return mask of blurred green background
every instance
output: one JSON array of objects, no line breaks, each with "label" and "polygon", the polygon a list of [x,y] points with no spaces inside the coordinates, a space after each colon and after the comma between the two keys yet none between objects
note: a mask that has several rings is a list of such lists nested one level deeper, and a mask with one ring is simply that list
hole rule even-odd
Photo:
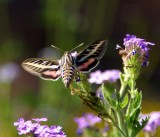
[{"label": "blurred green background", "polygon": [[160,111],[160,26],[160,0],[149,0],[91,0],[23,0],[0,0],[0,137],[18,137],[16,129],[13,124],[19,117],[23,117],[26,119],[30,119],[34,117],[48,117],[48,125],[60,125],[69,137],[73,137],[76,136],[76,125],[73,121],[74,117],[80,116],[85,112],[93,112],[84,105],[76,95],[72,96],[69,90],[65,89],[61,79],[55,82],[51,81],[44,81],[24,71],[21,67],[21,62],[27,58],[36,57],[42,57],[59,59],[64,54],[49,46],[54,45],[64,50],[70,50],[80,44],[83,43],[87,44],[97,39],[102,38],[109,40],[108,49],[100,64],[93,70],[119,69],[122,70],[122,62],[117,50],[115,48],[117,43],[122,45],[123,39],[127,33],[136,35],[149,41],[153,42],[157,45],[151,48],[149,61],[150,63],[148,67],[144,67],[137,84],[138,88],[143,91],[143,113],[148,113],[152,111]]}]

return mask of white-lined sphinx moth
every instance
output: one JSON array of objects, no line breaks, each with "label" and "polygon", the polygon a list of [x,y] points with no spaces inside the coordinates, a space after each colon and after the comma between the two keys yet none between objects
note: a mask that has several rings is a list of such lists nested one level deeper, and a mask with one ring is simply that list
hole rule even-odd
[{"label": "white-lined sphinx moth", "polygon": [[74,56],[72,54],[72,50],[70,51],[66,51],[60,60],[53,60],[37,58],[31,58],[26,60],[22,63],[22,67],[28,72],[34,75],[41,77],[42,79],[51,80],[56,80],[61,77],[62,77],[62,80],[66,88],[70,85],[74,77],[76,72],[80,71],[84,72],[88,72],[95,67],[96,67],[99,62],[99,61],[103,56],[105,52],[107,47],[107,43],[106,40],[98,40],[100,41],[96,41],[90,44],[83,50],[78,53]]}]

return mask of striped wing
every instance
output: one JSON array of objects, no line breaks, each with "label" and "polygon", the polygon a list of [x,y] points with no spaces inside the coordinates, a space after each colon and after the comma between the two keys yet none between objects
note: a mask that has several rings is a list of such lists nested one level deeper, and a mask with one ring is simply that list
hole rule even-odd
[{"label": "striped wing", "polygon": [[41,59],[39,58],[31,58],[26,60],[22,63],[22,67],[28,72],[36,76],[38,76],[42,78],[42,79],[49,80],[56,80],[61,76],[61,72],[59,62],[56,60]]},{"label": "striped wing", "polygon": [[105,40],[98,40],[100,41],[96,41],[90,44],[82,51],[77,54],[76,59],[76,65],[79,70],[83,72],[88,72],[95,67],[96,67],[99,62],[99,61],[103,56],[106,50],[107,46],[107,41]]}]

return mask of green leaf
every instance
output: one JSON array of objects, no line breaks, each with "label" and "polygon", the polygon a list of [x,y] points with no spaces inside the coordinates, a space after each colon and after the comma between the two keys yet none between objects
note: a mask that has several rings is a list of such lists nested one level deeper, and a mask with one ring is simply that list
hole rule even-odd
[{"label": "green leaf", "polygon": [[149,117],[145,117],[147,118],[140,120],[142,121],[138,121],[138,120],[134,122],[132,128],[131,137],[134,137],[145,127],[149,120]]},{"label": "green leaf", "polygon": [[137,92],[137,94],[133,100],[132,98],[133,102],[131,105],[132,109],[131,108],[130,116],[134,114],[132,113],[136,113],[134,112],[141,108],[142,98],[142,93],[141,92]]},{"label": "green leaf", "polygon": [[125,81],[125,74],[121,73],[120,74],[120,79],[121,83],[124,83]]},{"label": "green leaf", "polygon": [[123,99],[119,104],[121,108],[125,108],[127,105],[129,100],[128,95],[127,93]]},{"label": "green leaf", "polygon": [[136,111],[139,109],[141,109],[142,95],[141,91],[140,93],[138,92],[137,91],[138,90],[134,90],[136,91],[136,96],[133,98],[132,96],[130,99],[130,103],[129,103],[126,115],[129,119],[135,112]]},{"label": "green leaf", "polygon": [[105,86],[104,82],[102,85],[102,92],[106,92],[106,94],[109,98],[110,95],[111,97],[114,92],[114,86],[111,84],[109,84]]},{"label": "green leaf", "polygon": [[114,90],[112,86],[105,86],[103,83],[102,85],[102,93],[105,101],[111,108],[115,108],[116,106],[116,99],[114,95],[114,93],[115,95]]},{"label": "green leaf", "polygon": [[130,117],[130,125],[132,126],[133,123],[139,119],[140,109],[138,109],[135,111],[134,112]]},{"label": "green leaf", "polygon": [[145,118],[147,119],[141,121],[140,123],[139,118],[139,117],[141,110],[142,95],[141,91],[139,94],[139,92],[135,93],[137,94],[135,98],[131,98],[131,104],[129,105],[130,109],[130,113],[128,113],[127,120],[128,126],[130,130],[130,135],[131,137],[135,137],[144,127],[147,123],[148,122],[148,118]]}]

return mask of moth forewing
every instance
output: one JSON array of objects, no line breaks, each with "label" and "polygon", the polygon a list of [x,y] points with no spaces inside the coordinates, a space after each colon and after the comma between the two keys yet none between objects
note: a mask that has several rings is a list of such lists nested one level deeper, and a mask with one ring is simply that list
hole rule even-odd
[{"label": "moth forewing", "polygon": [[79,60],[79,62],[82,61],[83,61],[88,58],[96,58],[101,59],[105,52],[107,47],[107,41],[105,40],[98,40],[100,41],[96,41],[92,43],[91,43],[83,50],[78,53],[76,58],[78,62]]},{"label": "moth forewing", "polygon": [[76,59],[77,68],[81,71],[84,72],[88,72],[90,71],[98,65],[99,61],[103,56],[106,50],[107,46],[107,41],[105,40],[98,40],[100,41],[96,41],[90,44],[82,51],[77,54]]},{"label": "moth forewing", "polygon": [[88,48],[92,48],[91,49],[87,56],[86,57],[86,58],[91,56],[95,56],[95,58],[100,59],[102,58],[105,52],[107,47],[106,44],[106,40],[102,40],[95,42],[88,46]]},{"label": "moth forewing", "polygon": [[104,55],[106,51],[108,42],[109,41],[103,40],[101,41],[100,42],[99,48],[101,45],[102,48],[100,53],[98,57],[98,59],[101,59]]},{"label": "moth forewing", "polygon": [[41,59],[39,58],[31,58],[26,60],[22,63],[22,67],[28,72],[36,76],[38,76],[46,80],[56,80],[61,74],[59,70],[60,69],[59,62],[56,60]]}]

